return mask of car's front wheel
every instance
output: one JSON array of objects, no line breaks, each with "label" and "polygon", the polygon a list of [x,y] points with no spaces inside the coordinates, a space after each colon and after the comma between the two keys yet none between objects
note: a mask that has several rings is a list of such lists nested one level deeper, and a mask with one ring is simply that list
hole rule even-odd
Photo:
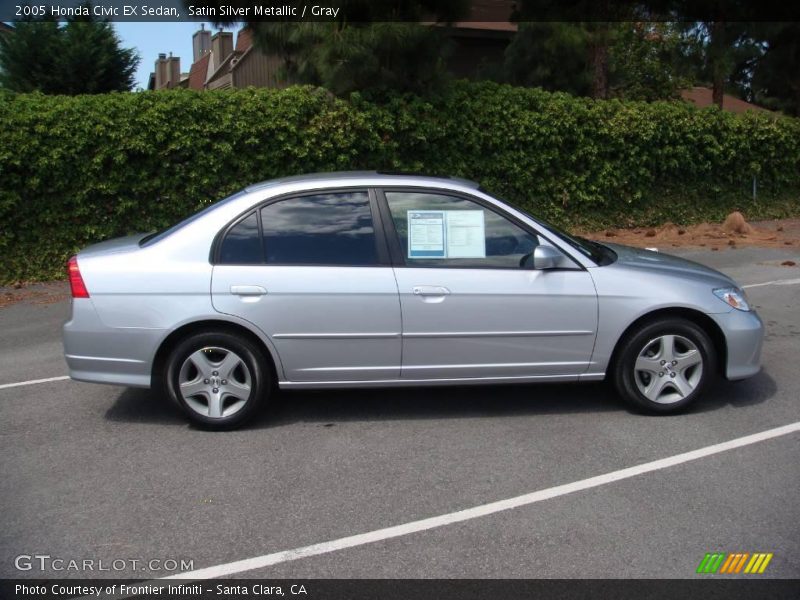
[{"label": "car's front wheel", "polygon": [[713,344],[705,331],[693,322],[678,318],[664,318],[647,324],[635,331],[625,339],[614,369],[614,381],[619,394],[634,408],[654,413],[670,413],[680,411],[699,397],[716,375],[716,355]]},{"label": "car's front wheel", "polygon": [[191,335],[179,343],[170,354],[164,372],[164,385],[169,394],[194,422],[206,428],[217,429],[228,429],[238,426],[251,417],[265,399],[270,389],[268,370],[264,368],[264,362],[259,348],[248,340],[225,332],[204,332]]}]

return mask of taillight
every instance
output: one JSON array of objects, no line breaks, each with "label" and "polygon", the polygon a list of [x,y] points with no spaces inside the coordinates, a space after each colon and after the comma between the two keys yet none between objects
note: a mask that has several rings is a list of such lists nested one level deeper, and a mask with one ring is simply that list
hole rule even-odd
[{"label": "taillight", "polygon": [[72,298],[89,298],[89,293],[86,287],[80,272],[76,256],[72,256],[68,261],[67,266],[69,280],[70,282]]}]

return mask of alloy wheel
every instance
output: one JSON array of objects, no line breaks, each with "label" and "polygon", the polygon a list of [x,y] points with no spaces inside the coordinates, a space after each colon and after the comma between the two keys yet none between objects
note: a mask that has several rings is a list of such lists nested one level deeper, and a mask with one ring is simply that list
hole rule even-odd
[{"label": "alloy wheel", "polygon": [[213,346],[199,349],[188,356],[183,363],[179,372],[178,381],[179,392],[188,407],[204,417],[215,418],[229,417],[242,409],[250,398],[252,387],[252,376],[248,367],[241,357],[229,349]]},{"label": "alloy wheel", "polygon": [[651,401],[661,404],[669,404],[681,401],[692,393],[702,381],[703,371],[703,357],[696,344],[687,338],[679,335],[663,335],[649,341],[640,352],[634,365],[634,379],[639,392]]}]

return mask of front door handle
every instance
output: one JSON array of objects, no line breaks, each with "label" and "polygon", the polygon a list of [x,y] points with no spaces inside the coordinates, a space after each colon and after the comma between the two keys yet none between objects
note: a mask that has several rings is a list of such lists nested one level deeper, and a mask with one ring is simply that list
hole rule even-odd
[{"label": "front door handle", "polygon": [[419,286],[414,286],[412,291],[414,295],[423,296],[445,296],[450,294],[450,290],[448,288],[441,286],[433,286],[421,285]]},{"label": "front door handle", "polygon": [[267,294],[267,291],[264,287],[256,285],[231,285],[230,290],[231,294],[235,295],[244,296],[259,296]]}]

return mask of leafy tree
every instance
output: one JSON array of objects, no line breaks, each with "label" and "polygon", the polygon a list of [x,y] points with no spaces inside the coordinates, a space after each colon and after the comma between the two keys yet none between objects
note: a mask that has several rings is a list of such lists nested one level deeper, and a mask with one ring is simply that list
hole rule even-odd
[{"label": "leafy tree", "polygon": [[800,115],[800,25],[796,22],[731,22],[715,21],[696,24],[696,34],[702,41],[700,55],[700,76],[713,84],[715,103],[721,106],[722,93],[727,90],[746,100],[795,115]]},{"label": "leafy tree", "polygon": [[741,73],[744,65],[758,54],[759,48],[754,34],[752,3],[748,0],[653,0],[663,3],[671,13],[691,24],[686,33],[695,41],[696,54],[694,58],[697,68],[696,73],[698,79],[707,82],[711,85],[713,103],[722,108],[724,91],[736,87],[736,72]]},{"label": "leafy tree", "polygon": [[374,93],[409,92],[421,95],[435,91],[446,79],[445,59],[449,53],[450,45],[443,28],[427,26],[414,23],[377,23],[362,27],[344,27],[314,49],[315,65],[322,85],[336,94],[344,94],[357,90],[370,90]]},{"label": "leafy tree", "polygon": [[446,35],[446,25],[469,14],[470,0],[396,0],[381,2],[370,0],[352,0],[340,6],[339,14],[333,19],[320,22],[306,21],[265,22],[253,21],[248,23],[252,29],[256,46],[268,53],[280,56],[283,61],[283,76],[287,81],[322,85],[337,94],[347,94],[353,91],[426,93],[434,89],[445,80],[444,61],[450,48]]},{"label": "leafy tree", "polygon": [[332,25],[326,23],[304,22],[261,22],[248,25],[253,30],[255,44],[266,53],[278,56],[282,62],[282,68],[279,76],[283,81],[319,84],[320,80],[314,55],[316,47],[324,41]]},{"label": "leafy tree", "polygon": [[434,90],[446,80],[445,60],[449,52],[450,43],[445,34],[446,28],[421,25],[417,23],[379,23],[363,24],[302,22],[298,23],[261,23],[254,26],[254,40],[266,52],[278,54],[283,60],[282,78],[290,82],[319,84],[336,94],[345,95],[354,91],[366,91],[374,93],[397,92],[409,92],[423,94]]},{"label": "leafy tree", "polygon": [[680,89],[691,84],[694,76],[690,56],[695,50],[691,39],[686,38],[682,25],[666,22],[624,21],[611,23],[555,22],[521,23],[519,30],[505,53],[505,75],[510,82],[520,85],[538,86],[551,91],[561,91],[598,98],[617,97],[649,101],[676,97]]},{"label": "leafy tree", "polygon": [[701,22],[700,30],[707,38],[705,49],[705,75],[712,83],[712,102],[721,108],[723,104],[723,96],[726,86],[731,84],[731,80],[738,64],[751,58],[751,54],[757,51],[749,34],[749,23],[735,22],[727,22],[719,20],[710,22]]},{"label": "leafy tree", "polygon": [[614,43],[611,49],[610,64],[611,95],[620,98],[651,101],[678,97],[680,90],[692,85],[695,74],[695,67],[690,59],[697,51],[696,45],[685,34],[685,27],[678,23],[660,21],[656,22],[638,21],[618,24]]},{"label": "leafy tree", "polygon": [[794,22],[765,24],[766,49],[762,57],[754,64],[752,82],[753,100],[770,108],[781,110],[796,116],[800,116],[800,23]]},{"label": "leafy tree", "polygon": [[588,42],[585,30],[578,23],[550,22],[529,22],[519,24],[519,29],[506,50],[504,66],[506,78],[513,84],[540,87],[549,91],[565,91],[575,95],[589,95],[591,79],[587,64]]},{"label": "leafy tree", "polygon": [[[577,70],[572,75],[575,79],[570,87],[580,87],[580,82],[587,74],[589,78],[589,95],[594,98],[608,98],[610,89],[609,81],[610,51],[615,35],[614,22],[632,18],[635,8],[627,3],[616,4],[610,0],[519,0],[514,18],[521,22],[539,22],[548,39],[543,45],[552,53],[559,41],[565,42],[564,48],[572,60],[578,48],[583,47],[586,75]],[[517,48],[511,48],[510,60],[514,61],[514,55],[525,56],[540,69],[544,61],[527,52],[519,52]],[[557,55],[548,57],[551,61],[548,67],[554,73],[560,67]],[[530,48],[540,44],[532,40],[530,31],[527,40],[520,40],[520,44]],[[555,19],[570,19],[569,22],[559,22]],[[511,69],[519,72],[520,65]]]},{"label": "leafy tree", "polygon": [[47,93],[59,93],[61,80],[60,63],[61,34],[57,21],[41,21],[37,22],[18,22],[13,32],[0,36],[0,85],[13,91],[28,92],[37,90]]},{"label": "leafy tree", "polygon": [[609,82],[609,67],[610,47],[613,43],[614,29],[610,22],[596,22],[592,21],[584,25],[587,37],[589,51],[588,55],[591,78],[591,97],[601,99],[608,98],[610,89]]},{"label": "leafy tree", "polygon": [[120,48],[120,41],[110,23],[84,18],[76,18],[61,26],[53,20],[34,20],[18,22],[12,32],[0,38],[0,83],[3,87],[16,92],[27,92],[38,91],[48,94],[89,94],[131,90],[134,84],[134,74],[140,60],[135,50]]}]

